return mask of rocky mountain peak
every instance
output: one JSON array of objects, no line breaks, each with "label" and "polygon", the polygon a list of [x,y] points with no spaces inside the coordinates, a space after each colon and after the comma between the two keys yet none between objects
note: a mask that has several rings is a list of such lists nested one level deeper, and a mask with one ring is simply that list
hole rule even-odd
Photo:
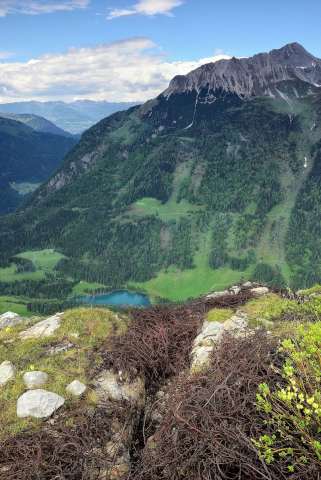
[{"label": "rocky mountain peak", "polygon": [[282,82],[304,82],[307,87],[321,87],[321,60],[309,53],[299,43],[290,43],[279,49],[273,50],[267,53],[261,53],[248,58],[236,58],[226,59],[204,65],[186,75],[175,76],[163,96],[167,98],[174,94],[180,94],[195,91],[199,94],[206,90],[212,99],[213,92],[221,91],[235,94],[242,98],[257,96],[284,97],[279,88]]},{"label": "rocky mountain peak", "polygon": [[269,54],[270,56],[280,63],[290,65],[295,67],[300,66],[310,66],[316,61],[318,61],[318,59],[308,52],[303,46],[296,42],[288,44],[281,48],[272,50]]}]

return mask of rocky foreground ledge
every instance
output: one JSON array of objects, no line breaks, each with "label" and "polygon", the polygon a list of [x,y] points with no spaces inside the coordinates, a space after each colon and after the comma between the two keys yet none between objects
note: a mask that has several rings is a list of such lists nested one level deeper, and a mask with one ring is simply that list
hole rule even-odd
[{"label": "rocky foreground ledge", "polygon": [[[286,382],[278,371],[284,355],[278,353],[279,345],[303,323],[317,325],[321,303],[318,288],[295,295],[274,293],[267,287],[248,282],[221,292],[215,292],[184,305],[152,307],[144,310],[133,310],[121,315],[102,309],[77,309],[59,313],[46,319],[25,319],[10,312],[0,316],[0,480],[45,480],[162,479],[285,478],[315,478],[321,461],[305,446],[299,462],[293,458],[293,447],[289,446],[281,460],[273,454],[273,432],[265,432],[266,423],[256,404],[261,384]],[[315,388],[313,403],[318,404],[318,392]],[[270,445],[262,443],[261,438],[272,439]],[[309,468],[303,460],[303,456],[309,461]]]}]

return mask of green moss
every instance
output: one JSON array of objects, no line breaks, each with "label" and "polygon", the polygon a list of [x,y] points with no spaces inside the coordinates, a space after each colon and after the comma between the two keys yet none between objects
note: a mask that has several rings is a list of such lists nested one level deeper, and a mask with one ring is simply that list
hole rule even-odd
[{"label": "green moss", "polygon": [[[16,415],[16,405],[18,397],[26,390],[21,376],[27,371],[38,370],[45,372],[50,376],[45,388],[63,396],[69,402],[76,402],[80,400],[70,397],[65,390],[66,386],[76,378],[88,385],[91,379],[87,376],[91,367],[100,363],[101,359],[97,353],[94,358],[90,353],[104,342],[110,333],[121,334],[126,330],[129,320],[125,317],[121,317],[106,309],[92,308],[94,309],[78,308],[65,313],[60,327],[53,336],[46,338],[41,338],[21,340],[18,333],[27,327],[25,325],[0,331],[0,363],[5,360],[9,360],[14,364],[17,371],[15,378],[6,385],[0,389],[0,421],[1,429],[0,438],[22,430],[27,426],[33,427],[39,423],[33,421],[29,419],[25,420],[18,419]],[[67,351],[51,355],[47,352],[49,348],[67,342],[73,343],[73,347]],[[90,404],[95,403],[93,393],[89,388],[84,401]],[[29,324],[37,322],[40,318],[34,318]]]},{"label": "green moss", "polygon": [[321,285],[318,284],[308,289],[300,290],[299,293],[301,295],[307,296],[315,294],[320,294],[321,296]]},{"label": "green moss", "polygon": [[214,308],[209,311],[206,318],[208,322],[218,322],[223,323],[229,319],[233,314],[233,310],[231,309],[224,309]]},{"label": "green moss", "polygon": [[275,294],[271,293],[267,295],[250,301],[241,309],[249,316],[249,323],[250,327],[265,326],[271,327],[273,322],[279,321],[283,313],[288,311],[292,308],[295,308],[296,304],[295,302],[285,299],[281,298]]}]

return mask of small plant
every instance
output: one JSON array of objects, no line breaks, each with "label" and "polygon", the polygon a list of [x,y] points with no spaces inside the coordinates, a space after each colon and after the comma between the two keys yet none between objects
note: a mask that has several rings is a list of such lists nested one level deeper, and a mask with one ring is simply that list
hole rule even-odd
[{"label": "small plant", "polygon": [[259,385],[256,400],[257,407],[263,416],[266,432],[258,438],[252,441],[258,450],[260,458],[268,465],[275,463],[281,467],[282,473],[299,473],[307,470],[307,465],[312,472],[321,472],[321,321],[313,324],[298,327],[296,337],[284,339],[278,352],[283,356],[283,363],[279,369],[280,381],[274,389],[264,382]]},{"label": "small plant", "polygon": [[209,311],[206,318],[208,322],[216,322],[223,323],[229,319],[233,314],[233,310],[231,309],[224,309],[214,308]]}]

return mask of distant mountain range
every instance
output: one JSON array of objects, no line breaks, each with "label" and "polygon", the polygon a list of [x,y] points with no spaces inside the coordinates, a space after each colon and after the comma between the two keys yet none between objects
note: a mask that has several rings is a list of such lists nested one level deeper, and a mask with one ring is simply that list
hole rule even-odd
[{"label": "distant mountain range", "polygon": [[31,116],[24,116],[22,123],[21,116],[15,116],[19,121],[8,118],[3,118],[0,113],[0,215],[12,211],[23,202],[27,195],[34,190],[56,170],[69,150],[75,145],[76,141],[70,134],[66,134],[49,122],[39,117]]},{"label": "distant mountain range", "polygon": [[53,123],[49,121],[45,118],[37,115],[31,114],[17,114],[2,112],[0,111],[0,118],[6,118],[20,122],[28,126],[34,130],[38,132],[46,133],[50,133],[55,135],[59,135],[67,137],[72,137],[72,134],[58,127]]},{"label": "distant mountain range", "polygon": [[321,281],[321,61],[309,53],[300,44],[292,43],[280,49],[245,59],[223,60],[205,65],[185,76],[175,77],[164,93],[140,106],[109,116],[84,133],[79,143],[67,156],[61,168],[35,192],[23,210],[3,220],[0,226],[0,250],[4,259],[26,248],[58,248],[66,257],[59,267],[65,277],[99,282],[114,288],[128,285],[142,288],[155,295],[177,300],[193,296],[249,278],[280,285],[307,286]]},{"label": "distant mountain range", "polygon": [[136,104],[133,103],[112,103],[104,101],[96,101],[85,100],[68,103],[60,102],[39,102],[35,101],[4,104],[0,104],[0,112],[11,114],[31,114],[43,117],[53,123],[62,130],[75,134],[81,133],[102,119],[118,111],[125,110]]}]

